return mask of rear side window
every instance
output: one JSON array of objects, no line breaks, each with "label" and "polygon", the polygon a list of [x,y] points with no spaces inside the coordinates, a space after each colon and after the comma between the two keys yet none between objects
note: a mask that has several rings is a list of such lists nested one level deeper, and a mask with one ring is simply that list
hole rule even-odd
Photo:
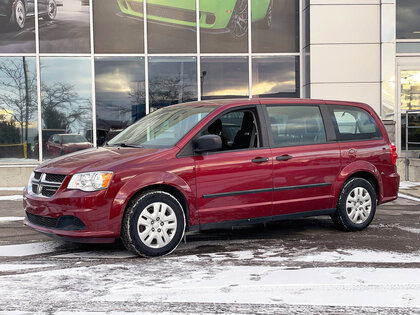
[{"label": "rear side window", "polygon": [[268,115],[269,117],[274,147],[293,146],[326,143],[326,136],[322,117],[318,106],[304,106],[294,105],[288,106],[267,106]]},{"label": "rear side window", "polygon": [[338,135],[338,140],[346,141],[357,140],[364,140],[377,139],[382,137],[381,133],[373,117],[366,111],[362,109],[354,107],[344,106],[335,106],[332,108],[333,118],[335,122],[337,135]]}]

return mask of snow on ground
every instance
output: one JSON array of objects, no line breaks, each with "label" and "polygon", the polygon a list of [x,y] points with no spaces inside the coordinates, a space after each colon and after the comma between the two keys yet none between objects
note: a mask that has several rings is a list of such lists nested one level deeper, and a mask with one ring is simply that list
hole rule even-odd
[{"label": "snow on ground", "polygon": [[86,303],[125,302],[154,303],[164,301],[168,303],[235,303],[319,305],[348,306],[420,307],[420,280],[417,269],[407,268],[341,268],[337,267],[315,268],[293,268],[281,266],[249,265],[239,266],[228,263],[219,265],[208,261],[204,264],[190,261],[188,255],[176,259],[140,260],[122,264],[100,264],[91,266],[33,272],[24,274],[0,276],[0,300],[7,301],[32,299],[33,302],[48,300],[50,305],[82,299]]},{"label": "snow on ground", "polygon": [[397,226],[397,228],[402,230],[416,234],[420,234],[420,228],[416,228],[406,227]]},{"label": "snow on ground", "polygon": [[13,201],[16,200],[23,200],[23,195],[9,195],[5,196],[0,196],[0,201],[5,200]]},{"label": "snow on ground", "polygon": [[60,244],[52,241],[48,242],[41,242],[24,244],[10,245],[4,245],[0,246],[0,257],[14,257],[27,256],[47,253],[54,252]]},{"label": "snow on ground", "polygon": [[24,187],[0,187],[0,191],[23,191],[24,189]]},{"label": "snow on ground", "polygon": [[56,266],[53,264],[0,264],[0,272],[4,272],[20,270],[28,269],[43,268]]},{"label": "snow on ground", "polygon": [[408,189],[418,186],[420,186],[420,182],[401,181],[400,184],[399,188],[402,189]]},{"label": "snow on ground", "polygon": [[0,217],[0,223],[5,223],[13,221],[19,221],[24,220],[24,217],[16,217],[12,216],[10,217]]}]

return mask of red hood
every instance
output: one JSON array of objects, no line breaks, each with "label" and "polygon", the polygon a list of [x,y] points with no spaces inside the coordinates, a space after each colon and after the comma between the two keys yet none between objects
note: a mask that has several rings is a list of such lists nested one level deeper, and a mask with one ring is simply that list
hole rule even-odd
[{"label": "red hood", "polygon": [[105,147],[94,148],[73,153],[47,161],[41,164],[36,170],[41,172],[59,174],[64,174],[69,175],[77,172],[100,171],[98,170],[108,171],[112,171],[119,166],[131,162],[145,162],[155,160],[161,158],[167,153],[173,151],[173,149],[141,148],[106,147]]}]

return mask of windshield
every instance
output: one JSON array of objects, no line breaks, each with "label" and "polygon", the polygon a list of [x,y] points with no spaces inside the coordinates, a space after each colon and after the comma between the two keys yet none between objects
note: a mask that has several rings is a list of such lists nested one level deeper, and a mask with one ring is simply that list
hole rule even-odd
[{"label": "windshield", "polygon": [[216,108],[216,106],[209,106],[173,106],[160,109],[146,116],[123,131],[114,138],[108,142],[108,145],[117,145],[126,146],[145,147],[149,146],[154,147],[172,147],[196,125],[200,121]]},{"label": "windshield", "polygon": [[82,135],[62,135],[62,143],[66,144],[73,143],[77,143],[88,142],[86,138]]}]

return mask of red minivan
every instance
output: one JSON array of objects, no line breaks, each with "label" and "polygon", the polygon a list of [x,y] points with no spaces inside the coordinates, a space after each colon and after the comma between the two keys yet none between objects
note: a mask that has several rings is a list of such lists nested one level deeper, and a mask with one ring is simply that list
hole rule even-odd
[{"label": "red minivan", "polygon": [[177,247],[186,231],[319,215],[330,215],[337,226],[344,231],[357,231],[366,228],[373,219],[377,205],[397,198],[399,182],[396,166],[397,154],[380,119],[371,107],[365,104],[334,101],[294,99],[248,99],[193,102],[163,108],[148,115],[123,131],[104,146],[70,154],[41,164],[33,173],[24,192],[24,205],[27,225],[43,233],[78,242],[112,242],[119,237],[128,249],[141,256],[158,256],[170,253]]}]

